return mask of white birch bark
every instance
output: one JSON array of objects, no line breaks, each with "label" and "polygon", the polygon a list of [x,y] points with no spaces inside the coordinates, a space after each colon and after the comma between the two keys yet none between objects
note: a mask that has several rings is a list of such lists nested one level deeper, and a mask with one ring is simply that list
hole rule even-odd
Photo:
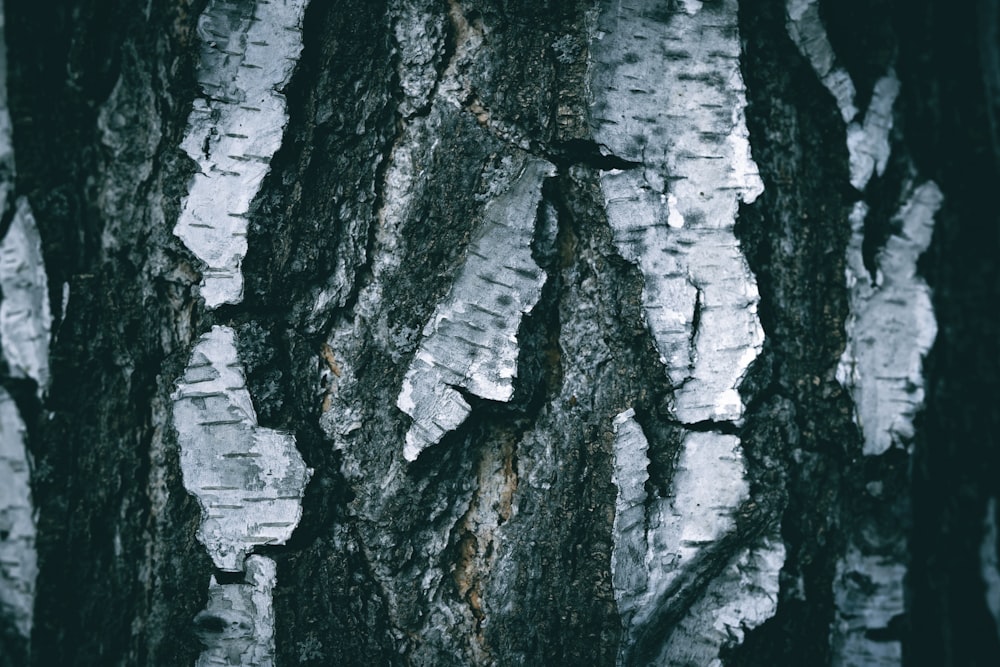
[{"label": "white birch bark", "polygon": [[25,640],[30,639],[34,612],[34,597],[37,575],[36,532],[36,519],[31,497],[30,480],[31,464],[25,446],[26,429],[14,402],[6,391],[0,388],[0,614],[12,619],[15,628]]},{"label": "white birch bark", "polygon": [[[271,599],[277,566],[270,559],[250,555],[258,545],[285,544],[300,519],[303,492],[311,474],[296,449],[294,436],[258,426],[232,328],[216,326],[200,338],[174,394],[173,419],[178,435],[185,488],[199,499],[204,514],[198,536],[220,571],[246,571],[247,584],[210,583],[208,607],[197,619],[206,648],[196,665],[273,665],[274,623]],[[204,265],[200,292],[207,308],[242,302],[244,281],[240,265],[247,252],[248,213],[281,142],[288,117],[283,93],[302,50],[302,23],[307,0],[258,0],[252,3],[211,0],[198,21],[202,55],[197,77],[206,97],[195,99],[182,147],[198,166],[174,232]]]},{"label": "white birch bark", "polygon": [[302,19],[307,0],[241,2],[237,0],[211,0],[198,22],[202,50],[198,77],[205,96],[195,101],[182,147],[200,168],[193,181],[174,232],[204,265],[201,292],[208,308],[241,302],[243,293],[242,261],[247,251],[247,214],[269,168],[270,160],[279,147],[287,120],[286,102],[280,90],[287,84],[302,49]]},{"label": "white birch bark", "polygon": [[412,462],[424,448],[435,443],[465,420],[471,408],[461,394],[462,389],[487,400],[509,401],[513,395],[518,359],[517,333],[523,315],[532,310],[540,295],[546,276],[532,257],[531,245],[534,237],[543,178],[554,173],[551,164],[531,158],[507,192],[494,199],[486,211],[483,225],[469,249],[466,262],[457,276],[450,295],[437,309],[423,331],[423,339],[404,380],[396,406],[414,419],[404,444],[404,457]]},{"label": "white birch bark", "polygon": [[0,243],[0,286],[4,298],[0,305],[0,337],[2,348],[11,376],[31,379],[36,383],[38,397],[44,396],[49,384],[49,342],[52,320],[49,304],[48,285],[41,249],[41,239],[27,199],[22,197],[12,204],[16,209],[10,227]]},{"label": "white birch bark", "polygon": [[209,598],[205,609],[194,618],[196,632],[206,648],[195,663],[195,667],[219,667],[234,666],[271,667],[274,663],[274,613],[272,605],[272,592],[276,582],[276,565],[271,559],[260,556],[251,556],[246,561],[247,580],[245,584],[219,584],[213,576],[209,586]]},{"label": "white birch bark", "polygon": [[[929,287],[918,271],[947,189],[906,164],[912,111],[895,103],[912,83],[912,61],[874,72],[870,102],[825,30],[818,0],[787,0],[769,8],[731,0],[595,0],[589,3],[465,0],[322,4],[299,0],[208,0],[199,19],[187,4],[154,0],[127,12],[131,34],[93,32],[102,15],[87,2],[66,10],[86,28],[43,23],[21,4],[5,14],[69,47],[64,61],[23,57],[10,69],[19,143],[67,159],[66,167],[25,159],[15,192],[11,119],[0,87],[0,268],[0,627],[17,651],[41,631],[54,637],[35,662],[184,663],[207,666],[296,664],[497,664],[750,665],[814,648],[836,665],[903,663],[908,565],[901,490],[925,397],[924,361],[938,333]],[[1000,632],[996,501],[984,490],[987,514],[972,543],[988,611]],[[55,79],[70,111],[47,113],[28,79],[39,72]],[[822,99],[801,101],[802,74],[815,76]],[[38,118],[84,123],[45,135]],[[63,307],[49,309],[49,280],[63,284]],[[846,194],[827,178],[843,167]],[[868,233],[889,237],[873,255]],[[68,552],[80,567],[59,573]]]},{"label": "white birch bark", "polygon": [[[15,165],[7,86],[7,50],[5,38],[4,3],[0,0],[0,215],[12,214],[10,225],[0,242],[0,352],[10,377],[33,380],[38,398],[44,397],[49,385],[49,340],[52,320],[49,307],[47,278],[39,233],[26,198],[15,199]],[[36,511],[33,503],[31,485],[32,460],[27,448],[27,429],[17,405],[6,389],[0,387],[0,614],[12,619],[15,630],[30,647],[38,569]]]},{"label": "white birch bark", "polygon": [[301,516],[301,499],[310,474],[297,450],[292,435],[259,426],[237,352],[235,334],[231,328],[216,326],[201,338],[193,350],[189,364],[174,393],[173,417],[181,450],[181,465],[186,489],[198,498],[203,510],[203,519],[198,536],[221,571],[242,571],[245,558],[257,545],[282,544],[290,537]]},{"label": "white birch bark", "polygon": [[[937,331],[929,287],[917,271],[917,260],[930,244],[935,214],[943,199],[941,191],[932,180],[900,192],[901,207],[892,221],[897,229],[878,253],[874,275],[866,268],[862,251],[869,206],[862,200],[855,204],[849,219],[852,232],[847,250],[846,275],[851,313],[845,327],[848,340],[837,370],[837,380],[850,391],[855,403],[855,419],[862,434],[864,456],[881,456],[894,447],[909,450],[915,414],[922,408],[924,395],[923,359],[933,344]],[[905,614],[904,583],[908,564],[872,545],[884,540],[906,540],[903,536],[852,538],[845,556],[839,560],[833,586],[837,616],[831,635],[835,665],[900,665],[903,647],[899,641],[876,638],[873,633],[888,628],[895,617]],[[889,159],[894,102],[899,92],[899,83],[891,67],[875,84],[870,103],[863,115],[855,106],[855,86],[846,70],[839,66],[823,25],[816,0],[788,0],[786,28],[795,43],[837,102],[845,122],[851,184],[862,193],[874,175],[883,175]]]},{"label": "white birch bark", "polygon": [[[646,319],[674,391],[673,413],[682,425],[739,423],[744,409],[738,390],[746,370],[761,350],[764,335],[756,312],[758,290],[733,232],[740,201],[751,204],[764,189],[752,159],[744,117],[745,91],[739,67],[739,46],[735,2],[714,3],[711,9],[693,1],[672,12],[659,3],[636,1],[602,3],[591,47],[594,138],[617,156],[637,164],[634,169],[603,172],[601,181],[609,223],[622,256],[638,265],[644,278],[643,299]],[[621,660],[626,664],[655,656],[634,656],[639,640],[674,591],[675,581],[699,554],[735,527],[734,514],[749,495],[739,438],[714,429],[693,431],[685,436],[670,499],[646,500],[642,487],[646,475],[642,432],[627,412],[617,416],[616,472],[620,497],[613,562],[616,595],[627,626]],[[764,557],[749,559],[750,550],[733,557],[730,570],[686,614],[670,640],[655,651],[656,664],[717,664],[722,646],[742,641],[743,628],[753,628],[773,614],[777,603],[777,578],[785,555],[780,541],[768,537],[751,549]],[[742,593],[722,606],[708,601],[728,589]]]}]

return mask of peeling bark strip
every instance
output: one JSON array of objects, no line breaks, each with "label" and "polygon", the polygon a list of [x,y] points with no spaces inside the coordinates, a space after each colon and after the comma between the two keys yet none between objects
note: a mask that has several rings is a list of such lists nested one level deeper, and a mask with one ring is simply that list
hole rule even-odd
[{"label": "peeling bark strip", "polygon": [[487,209],[479,238],[471,242],[466,263],[459,272],[450,295],[436,310],[423,331],[423,340],[404,379],[397,403],[398,408],[414,419],[406,437],[404,456],[408,461],[414,461],[423,449],[438,442],[447,432],[459,427],[472,409],[462,395],[462,389],[487,400],[508,402],[513,394],[513,380],[517,374],[517,333],[523,315],[530,312],[540,296],[546,275],[532,257],[531,249],[543,179],[554,174],[554,166],[540,159],[530,159],[510,190],[495,199]]},{"label": "peeling bark strip", "polygon": [[219,584],[213,575],[209,588],[209,597],[205,610],[199,613],[194,620],[197,635],[206,647],[194,667],[246,666],[271,667],[274,663],[274,617],[272,594],[276,581],[276,565],[273,560],[260,556],[252,556],[246,559],[247,584]]},{"label": "peeling bark strip", "polygon": [[787,0],[787,30],[800,52],[807,58],[823,84],[835,98],[842,117],[847,126],[847,142],[850,164],[850,183],[859,190],[863,190],[874,172],[881,175],[885,170],[890,152],[889,133],[892,127],[892,108],[899,91],[899,82],[891,68],[875,85],[870,104],[863,118],[858,120],[859,112],[855,104],[855,86],[848,73],[836,64],[836,58],[822,23],[817,0]]},{"label": "peeling bark strip", "polygon": [[[908,179],[899,195],[904,202],[889,224],[894,231],[876,254],[874,270],[866,266],[863,253],[870,207],[865,201],[856,202],[849,218],[851,233],[845,269],[851,312],[845,325],[847,341],[837,368],[837,380],[850,391],[855,407],[855,417],[863,438],[862,454],[871,457],[888,456],[894,447],[908,452],[914,433],[913,421],[924,400],[923,360],[936,338],[937,328],[929,287],[917,271],[917,261],[931,243],[935,215],[944,197],[933,180],[916,186]],[[892,626],[905,614],[904,585],[908,537],[901,526],[886,526],[874,520],[848,539],[846,554],[839,559],[832,589],[837,617],[830,633],[835,665],[873,664],[898,666],[903,660],[902,642]],[[851,185],[863,192],[874,175],[882,176],[888,163],[894,104],[900,85],[891,66],[875,84],[869,105],[862,118],[855,104],[855,85],[846,71],[838,66],[815,0],[788,0],[786,30],[837,102],[845,122]],[[883,509],[891,508],[896,498],[881,498],[882,480],[868,484],[868,492]]]},{"label": "peeling bark strip", "polygon": [[[292,435],[259,427],[237,351],[234,331],[217,325],[196,344],[188,366],[172,397],[185,488],[199,499],[204,514],[198,536],[219,570],[246,571],[248,584],[219,584],[212,578],[207,609],[194,619],[205,648],[196,665],[272,665],[274,652],[272,597],[276,567],[270,559],[248,555],[256,545],[285,543],[300,519],[303,491],[312,471],[305,466]],[[307,0],[240,2],[212,0],[198,22],[202,45],[199,82],[207,98],[195,100],[182,147],[199,166],[173,233],[205,264],[200,292],[208,308],[242,302],[243,286],[241,263],[247,252],[247,219],[251,202],[259,190],[287,123],[286,102],[280,90],[287,84],[302,49],[302,21]]]},{"label": "peeling bark strip", "polygon": [[[970,38],[941,60],[944,11],[879,2],[800,1],[800,25],[827,19],[830,34],[813,32],[803,57],[788,36],[786,2],[667,0],[398,0],[309,4],[300,63],[285,90],[286,129],[255,195],[244,165],[226,155],[237,113],[262,119],[224,97],[247,92],[253,46],[251,16],[293,8],[286,0],[103,2],[6,3],[18,191],[0,145],[1,243],[26,196],[36,220],[52,298],[71,287],[70,308],[53,301],[52,388],[38,401],[33,378],[0,375],[0,664],[219,665],[840,665],[915,662],[937,649],[957,665],[977,653],[1000,665],[996,443],[965,447],[1000,428],[987,403],[1000,388],[1000,367],[986,342],[999,334],[983,305],[1000,295],[994,256],[1000,241],[969,230],[987,200],[997,158],[982,147],[990,127],[964,81],[987,73]],[[253,244],[226,269],[246,279],[243,301],[211,311],[197,289],[204,266],[174,235],[196,168],[182,142],[223,197],[234,187],[248,202]],[[918,321],[926,294],[914,267],[934,216],[936,244],[923,256],[941,329],[925,367],[927,412],[912,418],[923,380],[910,373],[930,337]],[[438,434],[442,396],[461,401],[456,429]],[[36,530],[38,577],[30,578],[31,531]],[[205,293],[227,291],[208,266]],[[969,143],[935,163],[936,146]],[[743,111],[753,138],[753,162],[746,146]],[[934,180],[947,199],[935,215]],[[215,86],[209,101],[196,80]]]},{"label": "peeling bark strip", "polygon": [[38,397],[42,396],[47,390],[49,382],[49,339],[52,320],[49,303],[47,278],[42,256],[41,239],[27,199],[22,197],[17,200],[14,218],[0,245],[0,288],[4,298],[0,306],[0,338],[4,357],[12,377],[29,378],[36,383]]},{"label": "peeling bark strip", "polygon": [[856,91],[854,84],[846,70],[836,65],[834,52],[822,23],[817,0],[787,0],[786,5],[787,17],[786,28],[793,41],[802,54],[807,58],[823,84],[834,97],[845,123],[850,123],[856,116],[858,111],[854,104]]},{"label": "peeling bark strip", "polygon": [[834,583],[835,601],[837,613],[831,632],[835,658],[834,664],[849,667],[855,665],[889,666],[902,664],[902,646],[899,641],[881,640],[876,632],[889,628],[894,619],[904,613],[904,581],[907,567],[892,555],[867,554],[852,543],[847,553],[838,563]]},{"label": "peeling bark strip", "polygon": [[[8,106],[4,2],[0,0],[0,216],[14,215],[0,245],[0,351],[8,376],[33,380],[38,398],[45,396],[49,383],[49,338],[51,327],[47,277],[42,254],[41,238],[26,197],[12,201],[15,193],[15,165],[10,114]],[[26,648],[30,648],[38,568],[36,511],[32,500],[31,461],[26,442],[27,428],[15,402],[5,387],[0,387],[0,619],[8,620]],[[11,644],[0,637],[0,653]],[[16,661],[13,655],[6,658]]]},{"label": "peeling bark strip", "polygon": [[11,377],[31,379],[36,383],[37,393],[40,399],[49,387],[49,339],[52,321],[48,292],[48,282],[42,254],[41,238],[28,200],[22,196],[15,201],[15,158],[13,149],[11,121],[7,101],[6,43],[3,36],[4,22],[4,4],[0,1],[0,215],[13,214],[12,221],[0,244],[0,344]]},{"label": "peeling bark strip", "polygon": [[30,483],[30,466],[25,443],[26,429],[14,402],[5,389],[0,388],[0,616],[11,619],[18,633],[27,640],[31,635],[37,567],[37,556],[35,548],[36,530]]},{"label": "peeling bark strip", "polygon": [[[837,370],[837,379],[851,392],[855,405],[855,416],[863,436],[863,454],[874,457],[887,454],[894,446],[908,451],[914,432],[913,420],[924,401],[923,360],[938,333],[928,285],[917,273],[917,260],[930,244],[935,216],[943,197],[936,184],[929,180],[914,189],[893,220],[899,228],[877,255],[877,271],[873,279],[863,262],[864,221],[868,211],[863,201],[856,204],[851,216],[852,235],[848,250],[847,274],[851,314],[845,326],[847,342]],[[894,665],[902,664],[902,642],[879,639],[905,611],[904,580],[907,570],[906,560],[883,544],[906,544],[902,526],[889,530],[879,528],[866,535],[852,538],[847,554],[838,562],[834,586],[837,621],[831,634],[837,665],[869,664]]]},{"label": "peeling bark strip", "polygon": [[292,435],[259,426],[246,384],[243,368],[238,358],[234,331],[228,327],[216,326],[201,338],[192,352],[189,364],[172,397],[174,401],[173,417],[181,450],[181,466],[185,488],[198,499],[204,513],[198,538],[205,546],[218,570],[243,571],[244,560],[256,545],[282,544],[289,538],[301,515],[301,501],[305,486],[311,474],[295,447],[295,440]]},{"label": "peeling bark strip", "polygon": [[848,251],[847,279],[850,290],[851,315],[846,325],[848,342],[838,367],[838,380],[851,391],[856,407],[856,418],[864,436],[864,455],[880,455],[894,445],[905,448],[913,435],[913,419],[923,404],[924,390],[922,363],[936,336],[937,330],[928,284],[917,274],[917,260],[930,244],[935,215],[944,198],[935,182],[929,181],[915,188],[894,219],[901,230],[890,237],[877,258],[877,273],[873,281],[863,262],[864,220],[868,211],[863,203],[858,203],[851,216],[852,236]]},{"label": "peeling bark strip", "polygon": [[270,160],[280,145],[287,118],[285,97],[279,92],[287,84],[302,49],[302,21],[307,0],[265,1],[212,0],[199,20],[199,34],[202,39],[201,63],[197,74],[205,97],[195,100],[182,147],[199,166],[173,233],[205,264],[200,292],[209,308],[241,302],[243,292],[242,261],[247,251],[247,218],[249,207],[269,169]]},{"label": "peeling bark strip", "polygon": [[[636,169],[605,171],[601,177],[608,220],[621,255],[639,266],[644,279],[643,300],[646,318],[674,390],[674,414],[685,426],[708,422],[739,422],[744,409],[738,389],[746,370],[762,349],[763,332],[756,312],[759,292],[733,232],[740,202],[751,203],[764,189],[750,152],[743,112],[747,100],[740,72],[736,3],[688,3],[673,12],[662,3],[635,0],[603,3],[591,46],[594,138],[620,158],[640,164]],[[750,496],[739,438],[717,432],[688,431],[673,482],[673,498],[646,499],[647,443],[631,411],[616,417],[615,480],[619,493],[615,518],[613,572],[616,598],[626,626],[620,658],[622,664],[717,664],[721,647],[742,641],[744,630],[760,624],[775,612],[784,548],[778,535],[753,535],[733,559],[712,548],[736,529],[735,513]],[[698,584],[699,572],[715,566],[723,570],[709,586]]]},{"label": "peeling bark strip", "polygon": [[636,170],[604,172],[601,180],[607,202],[607,214],[621,255],[640,266],[645,282],[643,296],[647,319],[675,390],[675,413],[683,423],[739,419],[744,409],[737,390],[745,371],[761,349],[763,334],[756,312],[758,290],[733,233],[739,202],[752,203],[763,187],[750,154],[743,112],[746,102],[740,73],[735,1],[716,3],[700,10],[691,2],[689,12],[669,13],[661,2],[637,1],[604,3],[593,45],[594,137],[621,158],[642,163]]},{"label": "peeling bark strip", "polygon": [[[778,606],[778,578],[786,552],[777,529],[770,530],[750,546],[730,552],[716,548],[736,527],[735,512],[750,496],[738,437],[692,431],[686,436],[675,474],[671,497],[648,499],[645,489],[648,465],[648,442],[631,409],[615,417],[615,483],[618,488],[613,538],[612,573],[616,600],[627,630],[621,649],[619,664],[717,664],[721,648],[742,641],[746,631],[770,618]],[[713,568],[720,571],[703,591],[698,588],[704,572]]]},{"label": "peeling bark strip", "polygon": [[614,472],[612,480],[617,489],[613,534],[615,542],[612,554],[611,569],[617,606],[627,626],[632,619],[649,597],[647,562],[648,551],[646,506],[647,500],[646,485],[649,475],[648,442],[635,418],[635,412],[632,408],[615,417],[613,424],[616,436],[614,455]]}]

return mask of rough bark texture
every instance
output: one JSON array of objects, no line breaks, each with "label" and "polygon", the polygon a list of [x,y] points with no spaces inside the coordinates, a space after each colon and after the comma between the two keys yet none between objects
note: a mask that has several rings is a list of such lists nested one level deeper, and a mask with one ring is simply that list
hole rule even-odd
[{"label": "rough bark texture", "polygon": [[376,0],[346,3],[292,0],[79,0],[50,3],[4,0],[6,86],[0,99],[0,665],[489,665],[993,665],[1000,662],[1000,457],[998,442],[1000,250],[1000,7],[983,0],[971,11],[930,1],[870,0]]}]

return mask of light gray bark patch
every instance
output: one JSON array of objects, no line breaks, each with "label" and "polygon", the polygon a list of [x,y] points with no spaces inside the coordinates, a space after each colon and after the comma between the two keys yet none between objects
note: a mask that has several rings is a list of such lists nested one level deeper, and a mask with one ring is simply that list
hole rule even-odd
[{"label": "light gray bark patch", "polygon": [[899,665],[902,661],[902,644],[899,640],[883,641],[872,638],[873,631],[886,630],[893,618],[904,613],[904,580],[907,567],[895,557],[864,553],[852,544],[843,558],[838,562],[834,584],[835,602],[837,613],[832,627],[831,638],[834,659],[832,664],[845,667],[856,665]]},{"label": "light gray bark patch", "polygon": [[270,161],[280,145],[287,118],[285,97],[280,92],[289,80],[302,48],[302,19],[308,0],[261,1],[251,3],[229,0],[212,0],[198,22],[202,48],[198,77],[204,96],[195,100],[181,146],[198,165],[174,232],[204,265],[201,293],[208,308],[242,301],[243,283],[241,264],[247,252],[247,214],[268,170]]},{"label": "light gray bark patch", "polygon": [[889,135],[893,123],[892,108],[899,91],[899,82],[892,68],[876,82],[868,108],[863,117],[859,119],[859,111],[855,105],[856,88],[846,70],[836,65],[836,57],[821,20],[817,0],[788,0],[786,6],[787,17],[786,29],[800,52],[807,58],[820,80],[835,99],[847,128],[847,141],[850,169],[850,182],[857,190],[863,190],[874,173],[881,175],[885,170],[890,152]]},{"label": "light gray bark patch", "polygon": [[[894,447],[908,448],[914,433],[913,420],[924,401],[923,359],[935,340],[937,328],[928,285],[917,273],[917,261],[931,242],[935,214],[944,199],[936,184],[929,180],[912,190],[893,220],[896,231],[877,255],[874,281],[863,261],[864,222],[869,210],[863,202],[857,203],[850,217],[852,233],[847,252],[847,279],[851,312],[845,326],[847,342],[837,369],[837,378],[850,392],[855,405],[855,416],[863,437],[863,454],[878,457]],[[904,583],[908,567],[898,552],[870,546],[871,541],[892,536],[876,532],[850,542],[846,553],[838,562],[833,587],[836,618],[830,634],[835,665],[897,665],[902,663],[902,645],[889,624],[904,611]]]},{"label": "light gray bark patch", "polygon": [[835,99],[845,123],[850,123],[858,113],[858,109],[854,106],[856,90],[854,84],[846,70],[836,65],[836,57],[821,19],[818,2],[814,0],[787,0],[786,7],[787,16],[786,27],[790,37],[801,53],[805,56],[823,84]]},{"label": "light gray bark patch", "polygon": [[6,390],[0,387],[0,616],[12,619],[14,626],[22,637],[30,639],[33,620],[35,588],[37,574],[36,529],[30,483],[30,460],[25,444],[26,429],[14,402]]},{"label": "light gray bark patch", "polygon": [[393,30],[398,50],[398,67],[399,83],[403,96],[399,111],[406,118],[429,107],[439,76],[438,70],[444,50],[445,15],[438,3],[427,0],[397,0],[393,5]]},{"label": "light gray bark patch", "polygon": [[16,202],[16,212],[7,233],[0,244],[0,288],[4,297],[0,307],[0,332],[3,354],[13,377],[29,378],[35,381],[39,398],[46,392],[49,382],[49,340],[52,320],[48,295],[48,283],[42,255],[41,239],[27,199],[22,197]]},{"label": "light gray bark patch", "polygon": [[396,406],[414,419],[405,440],[404,458],[414,461],[423,449],[438,442],[448,432],[458,427],[472,410],[462,395],[462,390],[492,401],[508,401],[512,398],[518,358],[517,332],[523,315],[530,312],[539,298],[546,274],[535,262],[531,250],[543,180],[554,173],[554,167],[546,161],[532,158],[507,192],[500,195],[488,205],[478,237],[471,242],[466,262],[459,271],[449,296],[440,304],[423,330],[423,338],[403,381]]},{"label": "light gray bark patch", "polygon": [[[745,90],[740,72],[735,2],[716,3],[714,10],[668,13],[663,21],[661,3],[636,0],[603,4],[592,49],[593,129],[596,140],[624,159],[642,162],[642,169],[603,172],[601,180],[609,223],[622,256],[638,265],[645,281],[643,296],[647,321],[675,389],[675,414],[684,423],[738,420],[744,408],[736,390],[746,370],[761,349],[763,334],[757,315],[758,289],[733,233],[739,202],[752,202],[764,188],[750,153],[744,116]],[[692,335],[698,309],[699,335]]]},{"label": "light gray bark patch", "polygon": [[[924,399],[923,359],[934,341],[937,328],[928,287],[917,271],[917,261],[930,243],[936,210],[941,206],[942,194],[932,181],[915,188],[908,184],[902,194],[907,199],[892,221],[896,229],[877,256],[874,280],[865,265],[862,250],[869,207],[863,200],[856,203],[849,217],[852,232],[847,251],[846,277],[851,311],[844,327],[847,341],[837,369],[837,380],[850,391],[855,407],[855,417],[862,434],[864,456],[880,456],[893,447],[908,448],[914,433],[913,420]],[[883,546],[906,539],[881,526],[849,541],[845,555],[838,560],[836,576],[832,584],[836,616],[830,635],[834,665],[897,665],[902,663],[902,646],[890,624],[895,617],[904,613],[904,582],[907,566],[899,551]],[[855,87],[846,71],[839,66],[821,20],[817,0],[788,0],[786,29],[800,52],[808,59],[818,77],[835,98],[844,120],[851,185],[863,192],[874,174],[883,175],[891,151],[889,136],[893,123],[893,105],[901,87],[891,67],[876,83],[863,118],[855,106]]]},{"label": "light gray bark patch", "polygon": [[917,261],[931,241],[935,215],[944,198],[936,183],[928,181],[915,188],[893,219],[900,231],[890,236],[885,246],[877,255],[876,280],[873,285],[862,258],[866,207],[859,202],[851,216],[852,235],[848,250],[847,282],[849,287],[851,314],[845,326],[848,341],[838,367],[837,379],[850,390],[856,407],[856,418],[864,436],[864,454],[879,455],[894,445],[905,446],[913,435],[913,418],[922,405],[924,396],[923,359],[935,340],[937,329],[928,285],[917,273]]},{"label": "light gray bark patch", "polygon": [[[751,155],[744,115],[746,96],[741,74],[736,2],[685,2],[682,7],[649,0],[602,1],[591,46],[592,129],[595,140],[622,159],[640,163],[639,169],[605,171],[600,175],[607,216],[619,253],[642,272],[644,314],[673,388],[673,413],[682,424],[740,421],[745,410],[738,390],[746,370],[762,349],[763,333],[757,313],[758,288],[733,231],[740,202],[752,203],[764,188]],[[696,574],[690,569],[736,528],[735,513],[750,495],[739,437],[714,431],[691,430],[685,435],[670,497],[645,501],[646,444],[638,425],[627,411],[616,419],[615,482],[619,490],[614,532],[613,577],[615,593],[626,627],[620,661],[656,659],[658,664],[717,664],[722,646],[742,640],[744,630],[758,625],[775,612],[784,548],[777,535],[764,537],[738,551],[715,582],[684,607],[670,599],[672,589]],[[667,608],[681,619],[670,640],[657,639],[660,619]]]},{"label": "light gray bark patch", "polygon": [[617,604],[624,621],[628,624],[642,601],[647,589],[649,576],[646,560],[648,547],[647,540],[646,494],[645,485],[649,477],[648,442],[639,425],[634,419],[635,413],[632,408],[615,417],[613,424],[616,433],[613,481],[617,489],[617,494],[613,527],[614,547],[612,552],[611,565],[614,592]]},{"label": "light gray bark patch", "polygon": [[199,500],[204,512],[198,538],[204,544],[217,568],[228,571],[242,571],[244,560],[256,545],[282,544],[289,538],[301,515],[301,500],[311,472],[296,449],[294,435],[259,426],[246,385],[244,371],[238,358],[234,331],[228,327],[216,326],[199,339],[191,354],[190,361],[173,394],[173,419],[181,450],[180,460],[185,488]]},{"label": "light gray bark patch", "polygon": [[[713,433],[689,432],[685,437],[670,496],[648,500],[645,488],[648,472],[648,443],[632,409],[618,415],[613,422],[615,433],[614,482],[618,489],[613,532],[612,575],[616,600],[626,628],[620,662],[630,665],[638,637],[649,634],[649,627],[663,606],[672,604],[671,595],[680,580],[689,577],[699,555],[736,528],[735,510],[749,498],[749,487],[738,437]],[[738,551],[701,597],[683,612],[668,641],[660,647],[658,664],[718,664],[719,651],[724,645],[741,642],[745,631],[772,616],[777,607],[778,575],[784,562],[785,549],[778,535],[768,533],[753,544]]]},{"label": "light gray bark patch", "polygon": [[219,584],[213,575],[209,588],[209,598],[205,608],[194,620],[196,634],[206,647],[197,660],[196,667],[248,666],[257,667],[271,667],[274,663],[274,626],[273,591],[276,581],[276,566],[273,560],[260,556],[252,556],[246,559],[246,584]]},{"label": "light gray bark patch", "polygon": [[[0,346],[9,376],[34,380],[38,397],[43,398],[49,383],[49,341],[52,322],[48,297],[48,286],[39,232],[27,200],[24,196],[13,202],[15,167],[7,89],[7,56],[4,36],[5,20],[4,1],[0,0],[0,214],[5,215],[14,207],[11,223],[0,244]],[[9,619],[15,631],[29,644],[33,627],[38,558],[36,546],[37,526],[31,486],[31,459],[26,444],[27,429],[15,402],[4,387],[0,387],[0,617]]]},{"label": "light gray bark patch", "polygon": [[749,486],[739,439],[735,436],[706,432],[690,432],[684,436],[683,446],[672,483],[672,496],[655,503],[650,513],[650,584],[653,591],[664,592],[672,585],[678,573],[706,547],[735,528],[735,511],[749,496]]},{"label": "light gray bark patch", "polygon": [[732,558],[673,629],[658,657],[652,664],[663,665],[707,665],[711,667],[722,667],[723,663],[719,657],[720,647],[742,643],[747,632],[773,616],[776,610],[779,590],[778,576],[785,562],[785,547],[776,531],[764,537]]},{"label": "light gray bark patch", "polygon": [[900,84],[894,72],[891,70],[876,82],[870,103],[862,121],[849,123],[847,134],[851,183],[857,190],[863,190],[871,178],[873,173],[880,175],[884,173],[890,154],[889,134],[893,124],[893,105],[899,92]]}]

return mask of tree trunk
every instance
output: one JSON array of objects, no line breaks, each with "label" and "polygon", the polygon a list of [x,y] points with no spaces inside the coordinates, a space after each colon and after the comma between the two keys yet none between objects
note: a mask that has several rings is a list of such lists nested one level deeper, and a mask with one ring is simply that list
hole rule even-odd
[{"label": "tree trunk", "polygon": [[981,0],[973,12],[928,1],[510,0],[174,0],[39,3],[6,0],[0,108],[0,665],[559,665],[993,665],[1000,661],[1000,416],[991,399],[1000,391],[997,169],[1000,158],[1000,4]]}]

